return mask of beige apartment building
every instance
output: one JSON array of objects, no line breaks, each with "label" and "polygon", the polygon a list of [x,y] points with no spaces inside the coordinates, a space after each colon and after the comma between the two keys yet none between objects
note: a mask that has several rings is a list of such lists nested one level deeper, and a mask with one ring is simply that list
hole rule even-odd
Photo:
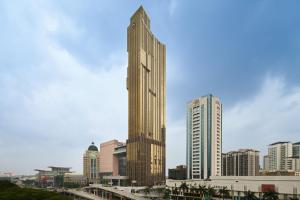
[{"label": "beige apartment building", "polygon": [[270,169],[269,164],[269,156],[267,155],[266,154],[263,158],[263,170],[265,171],[269,171],[269,167]]},{"label": "beige apartment building", "polygon": [[84,154],[83,157],[83,176],[87,178],[88,183],[99,183],[100,177],[99,178],[100,166],[100,155],[97,146],[94,145],[94,142],[92,142],[92,143],[88,148]]},{"label": "beige apartment building", "polygon": [[286,158],[284,162],[285,170],[291,171],[300,172],[300,158],[296,157],[290,157]]},{"label": "beige apartment building", "polygon": [[269,145],[268,149],[269,165],[269,171],[277,171],[286,170],[285,165],[285,159],[289,157],[292,157],[293,154],[292,149],[292,144],[289,142],[277,142]]},{"label": "beige apartment building", "polygon": [[273,143],[268,146],[268,155],[264,156],[264,165],[263,170],[264,168],[263,174],[280,175],[286,175],[297,176],[300,172],[300,156],[299,158],[300,150],[300,144],[299,142],[295,143],[287,142],[275,142],[277,143]]},{"label": "beige apartment building", "polygon": [[222,154],[222,176],[258,176],[259,174],[259,151],[252,149],[241,149],[237,151],[233,151],[226,153]]},{"label": "beige apartment building", "polygon": [[165,149],[166,127],[166,47],[154,35],[151,31],[150,20],[142,6],[133,14],[130,20],[130,24],[127,29],[127,44],[128,60],[127,79],[128,101],[128,130],[127,151],[127,175],[131,184],[139,186],[152,185],[160,184],[165,182]]},{"label": "beige apartment building", "polygon": [[205,96],[195,99],[188,103],[187,108],[187,179],[207,179],[211,176],[221,176],[222,164],[221,166],[222,161],[221,157],[222,149],[222,106],[221,102],[219,98],[210,94],[210,95]]}]

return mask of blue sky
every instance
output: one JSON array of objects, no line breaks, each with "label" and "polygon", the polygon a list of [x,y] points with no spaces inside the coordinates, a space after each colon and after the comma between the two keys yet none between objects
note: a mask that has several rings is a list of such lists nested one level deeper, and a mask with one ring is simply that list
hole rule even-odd
[{"label": "blue sky", "polygon": [[181,1],[177,0],[145,1],[126,0],[122,1],[67,1],[35,1],[31,0],[23,1],[2,0],[0,5],[0,172],[13,171],[18,174],[31,174],[35,168],[44,168],[50,165],[69,166],[79,173],[82,171],[82,155],[92,140],[97,144],[113,138],[125,141],[127,137],[127,94],[125,83],[127,62],[126,41],[126,32],[130,17],[141,4],[151,18],[151,30],[167,47],[167,167],[185,163],[185,107],[188,100],[210,93],[220,97],[223,103],[223,152],[242,148],[255,148],[265,154],[268,144],[281,140],[296,142],[300,140],[300,24],[299,1],[271,1],[266,0],[240,1],[235,0],[223,1]]}]

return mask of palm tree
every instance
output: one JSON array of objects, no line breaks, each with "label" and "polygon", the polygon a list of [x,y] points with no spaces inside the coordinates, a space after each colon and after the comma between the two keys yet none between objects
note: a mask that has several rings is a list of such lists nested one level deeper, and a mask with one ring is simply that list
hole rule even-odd
[{"label": "palm tree", "polygon": [[193,186],[190,187],[190,192],[193,197],[196,193],[197,191],[197,188]]},{"label": "palm tree", "polygon": [[209,186],[206,190],[206,194],[208,197],[208,199],[212,199],[210,198],[216,194],[216,189],[215,191],[214,187]]},{"label": "palm tree", "polygon": [[146,187],[144,190],[145,195],[148,196],[149,193],[150,195],[150,189],[151,191],[150,187]]},{"label": "palm tree", "polygon": [[176,188],[176,184],[174,188],[172,188],[172,200],[174,196],[175,197],[176,197],[177,200],[178,198],[179,192],[177,186]]},{"label": "palm tree", "polygon": [[227,188],[228,187],[224,187],[220,189],[219,190],[218,192],[219,194],[222,198],[224,200],[225,197],[229,197],[230,196],[229,191]]},{"label": "palm tree", "polygon": [[278,200],[279,199],[278,194],[277,192],[270,190],[269,190],[263,194],[263,200]]},{"label": "palm tree", "polygon": [[175,185],[174,190],[172,187],[172,194],[174,195],[178,195],[179,191],[178,193],[178,189]]},{"label": "palm tree", "polygon": [[207,188],[206,187],[205,185],[199,185],[198,190],[200,194],[200,198],[203,199],[203,198],[206,193]]},{"label": "palm tree", "polygon": [[186,183],[184,182],[182,182],[179,188],[179,189],[183,191],[184,194],[186,191],[188,191],[189,188],[188,187]]},{"label": "palm tree", "polygon": [[245,191],[244,194],[245,200],[257,200],[258,199],[255,195],[253,191],[252,193],[249,189],[248,191]]}]

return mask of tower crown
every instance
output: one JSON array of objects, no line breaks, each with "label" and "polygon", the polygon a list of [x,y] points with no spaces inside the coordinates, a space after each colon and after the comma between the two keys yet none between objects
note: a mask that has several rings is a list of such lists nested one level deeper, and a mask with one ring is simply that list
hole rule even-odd
[{"label": "tower crown", "polygon": [[135,22],[137,18],[142,18],[147,27],[150,29],[150,20],[147,14],[142,5],[137,9],[137,10],[132,16],[130,20],[132,24],[133,23]]}]

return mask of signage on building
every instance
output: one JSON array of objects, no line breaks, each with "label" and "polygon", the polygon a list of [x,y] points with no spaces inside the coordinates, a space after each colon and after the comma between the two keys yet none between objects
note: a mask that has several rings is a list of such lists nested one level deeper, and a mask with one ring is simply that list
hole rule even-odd
[{"label": "signage on building", "polygon": [[261,190],[262,192],[273,191],[275,192],[275,185],[273,184],[262,184],[261,186]]}]

